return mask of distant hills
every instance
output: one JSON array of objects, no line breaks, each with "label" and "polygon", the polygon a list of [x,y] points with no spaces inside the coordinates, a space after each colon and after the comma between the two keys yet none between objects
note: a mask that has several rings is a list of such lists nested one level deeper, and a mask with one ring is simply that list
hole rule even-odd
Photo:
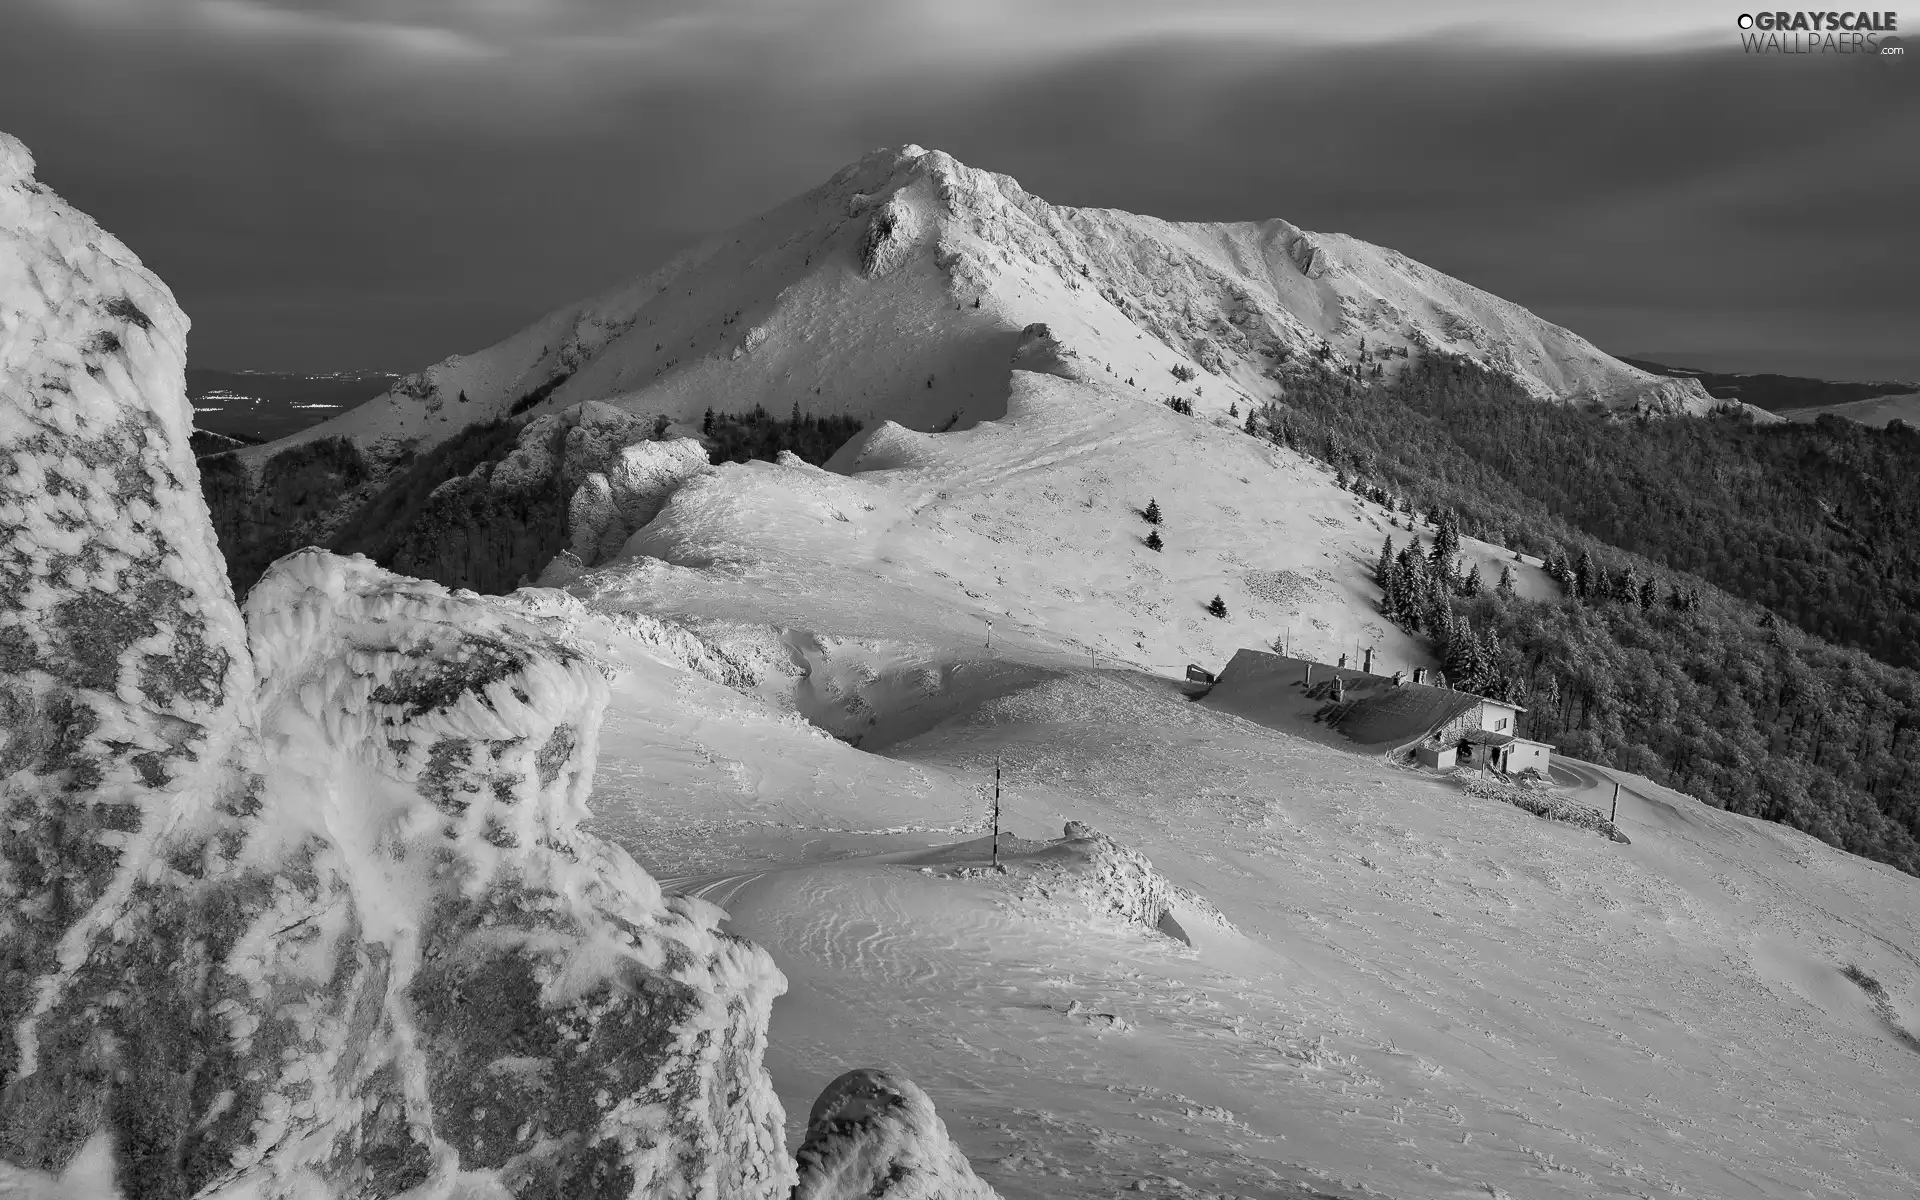
[{"label": "distant hills", "polygon": [[1716,399],[1737,400],[1782,415],[1793,415],[1808,409],[1824,409],[1878,398],[1920,393],[1920,383],[1905,381],[1841,382],[1768,373],[1711,372],[1694,368],[1669,366],[1651,360],[1621,355],[1619,360],[1652,374],[1696,380]]}]

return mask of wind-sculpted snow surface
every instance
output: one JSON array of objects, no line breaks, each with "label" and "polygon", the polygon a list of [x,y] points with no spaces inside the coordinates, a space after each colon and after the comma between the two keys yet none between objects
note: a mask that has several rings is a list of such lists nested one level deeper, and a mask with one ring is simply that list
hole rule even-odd
[{"label": "wind-sculpted snow surface", "polygon": [[23,148],[0,140],[0,512],[9,532],[0,581],[0,1193],[119,1189],[126,1197],[249,1196],[507,1195],[773,1197],[792,1186],[779,1106],[761,1064],[769,1009],[785,982],[764,951],[716,929],[717,909],[662,892],[625,853],[581,832],[606,686],[601,666],[530,607],[482,600],[314,550],[282,559],[252,590],[245,627],[226,584],[191,460],[183,376],[185,316],[127,250],[32,179]]},{"label": "wind-sculpted snow surface", "polygon": [[998,1200],[998,1193],[977,1178],[963,1154],[953,1145],[928,1096],[911,1081],[881,1069],[867,1068],[846,1072],[828,1085],[812,1107],[804,1142],[799,1149],[800,1179],[791,1200]]}]

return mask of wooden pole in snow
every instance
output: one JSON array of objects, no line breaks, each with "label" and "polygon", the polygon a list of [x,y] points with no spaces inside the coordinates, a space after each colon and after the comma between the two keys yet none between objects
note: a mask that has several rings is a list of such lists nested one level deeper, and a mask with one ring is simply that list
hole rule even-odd
[{"label": "wooden pole in snow", "polygon": [[1620,786],[1616,779],[1613,793],[1612,808],[1609,819],[1611,824],[1617,816],[1617,805]]},{"label": "wooden pole in snow", "polygon": [[993,833],[992,862],[994,867],[998,868],[998,840],[1001,806],[1000,765],[996,759],[995,772],[993,819]]}]

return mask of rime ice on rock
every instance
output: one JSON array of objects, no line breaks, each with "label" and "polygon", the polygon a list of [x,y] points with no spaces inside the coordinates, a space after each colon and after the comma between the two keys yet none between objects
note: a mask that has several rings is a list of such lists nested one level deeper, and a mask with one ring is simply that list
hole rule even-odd
[{"label": "rime ice on rock", "polygon": [[620,448],[607,464],[604,475],[593,475],[576,491],[570,515],[574,552],[588,566],[615,556],[633,533],[651,521],[685,480],[712,470],[705,449],[699,442],[690,438],[662,442],[646,441]]},{"label": "rime ice on rock", "polygon": [[717,929],[712,907],[666,895],[625,853],[580,832],[606,686],[599,667],[531,606],[479,600],[315,550],[284,558],[254,587],[242,626],[197,488],[182,375],[187,322],[166,291],[125,248],[31,179],[24,149],[0,136],[0,518],[10,530],[0,561],[0,1190],[65,1172],[107,1174],[127,1197],[443,1194],[456,1178],[491,1195],[777,1197],[792,1185],[779,1104],[761,1065],[768,1011],[785,983],[766,953]]},{"label": "rime ice on rock", "polygon": [[[129,1072],[144,1090],[137,1107],[157,1122],[187,1105],[192,1079],[170,1079],[163,1060],[194,1045],[126,1038],[125,1015],[140,1010],[163,1021],[172,1014],[143,993],[171,991],[170,976],[196,968],[195,938],[220,936],[221,912],[193,913],[200,902],[222,911],[244,904],[212,880],[243,841],[252,784],[234,762],[235,744],[251,714],[252,668],[188,449],[189,412],[183,389],[186,321],[167,289],[123,245],[31,178],[32,158],[17,141],[0,134],[0,521],[7,533],[0,555],[0,1161],[64,1165],[97,1126],[116,1119],[115,1072]],[[161,893],[196,898],[159,919],[152,908]]]},{"label": "rime ice on rock", "polygon": [[830,1083],[813,1104],[804,1141],[797,1154],[801,1175],[791,1200],[998,1200],[998,1193],[976,1177],[964,1155],[954,1146],[930,1099],[911,1081],[881,1069],[867,1068],[847,1072]]}]

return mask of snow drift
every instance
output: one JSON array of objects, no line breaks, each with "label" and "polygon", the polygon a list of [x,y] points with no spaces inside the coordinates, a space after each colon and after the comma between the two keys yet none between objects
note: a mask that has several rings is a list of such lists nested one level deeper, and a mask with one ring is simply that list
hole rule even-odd
[{"label": "snow drift", "polygon": [[793,1184],[779,1106],[761,1064],[769,1008],[785,982],[765,952],[716,928],[717,909],[662,892],[625,853],[581,832],[606,687],[600,665],[530,607],[481,600],[314,550],[285,559],[256,586],[242,625],[196,484],[183,379],[185,319],[167,291],[123,246],[34,180],[25,148],[0,139],[0,510],[12,532],[0,576],[0,1070],[0,1188],[115,1183],[127,1196],[443,1194],[456,1183],[489,1194],[779,1196]]}]

